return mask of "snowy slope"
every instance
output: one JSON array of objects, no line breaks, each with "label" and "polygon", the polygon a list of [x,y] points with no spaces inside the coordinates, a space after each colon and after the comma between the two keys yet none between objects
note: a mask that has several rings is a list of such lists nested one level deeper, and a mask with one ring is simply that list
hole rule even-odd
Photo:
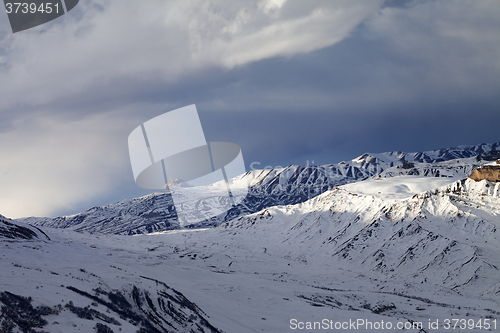
[{"label": "snowy slope", "polygon": [[40,239],[45,240],[50,238],[46,235],[43,231],[36,227],[31,226],[20,222],[14,222],[10,219],[3,217],[5,216],[0,215],[0,239],[18,240],[23,239],[27,240],[36,239]]},{"label": "snowy slope", "polygon": [[29,239],[23,237],[11,238],[0,238],[0,245],[2,249],[0,264],[0,331],[5,333],[16,332],[98,332],[102,333],[119,332],[159,333],[166,332],[208,332],[215,333],[222,332],[211,324],[207,315],[194,303],[189,300],[180,292],[159,280],[144,276],[140,270],[133,272],[135,261],[140,261],[140,254],[121,265],[110,257],[114,254],[87,245],[82,239],[74,240],[59,237],[56,233],[54,239],[33,237]]},{"label": "snowy slope", "polygon": [[[243,202],[222,215],[211,218],[202,223],[189,226],[195,228],[214,226],[242,215],[250,214],[269,207],[301,203],[338,186],[361,181],[373,177],[384,178],[399,175],[422,175],[432,177],[452,177],[456,179],[467,177],[473,169],[495,159],[489,152],[500,147],[499,143],[468,146],[413,153],[393,152],[374,154],[365,154],[349,162],[319,166],[290,166],[286,168],[251,171],[236,178],[236,182],[245,182],[249,184],[249,193]],[[18,219],[23,222],[38,226],[46,226],[92,232],[122,234],[140,234],[177,229],[181,226],[177,219],[172,199],[169,193],[154,193],[147,196],[100,207],[94,207],[76,215],[53,218],[36,218]],[[218,199],[185,198],[185,205],[205,207],[208,213],[212,201]],[[403,168],[405,162],[411,162],[413,166],[409,168]]]},{"label": "snowy slope", "polygon": [[264,211],[226,223],[220,227],[235,229],[240,233],[251,233],[256,239],[270,234],[275,235],[273,251],[283,256],[298,258],[312,252],[315,256],[307,261],[327,258],[336,265],[352,267],[365,275],[367,270],[374,279],[402,279],[412,284],[428,282],[461,294],[500,301],[500,184],[486,181],[476,182],[468,178],[437,189],[428,191],[403,200],[389,200],[374,196],[351,193],[341,188],[335,189],[301,205],[270,208]]},{"label": "snowy slope", "polygon": [[[269,208],[228,222],[214,228],[193,230],[176,230],[155,234],[131,236],[77,233],[70,230],[43,228],[52,241],[3,241],[0,268],[0,291],[31,298],[34,309],[44,305],[60,312],[41,316],[48,323],[43,329],[50,332],[94,332],[98,322],[117,332],[136,332],[147,319],[177,323],[172,315],[182,310],[198,324],[207,322],[215,328],[227,332],[289,332],[292,319],[304,322],[327,319],[339,322],[359,319],[407,324],[422,322],[424,331],[446,332],[443,325],[445,319],[495,320],[500,321],[500,182],[461,180],[402,199],[354,193],[358,189],[336,188],[301,204]],[[131,311],[124,320],[111,301],[120,302],[122,296],[130,305]],[[402,176],[400,181],[416,192],[422,178]],[[91,318],[79,318],[72,310],[70,300],[75,308],[97,310]],[[395,178],[369,181],[381,183],[377,188],[391,192]],[[178,299],[172,305],[176,311],[159,310],[161,302],[171,301],[171,297]],[[440,322],[440,330],[428,330],[428,320]],[[140,293],[140,302],[134,301],[134,285]],[[129,319],[136,315],[144,317],[134,325]],[[198,326],[192,325],[171,330],[181,332]],[[362,327],[356,331],[369,333],[375,330]],[[197,306],[186,309],[180,304],[190,304],[185,299]],[[471,332],[475,330],[458,328],[452,332]],[[478,331],[495,332],[492,327]],[[88,296],[100,297],[98,301]]]},{"label": "snowy slope", "polygon": [[372,178],[362,181],[341,186],[340,188],[347,190],[348,192],[366,195],[370,195],[385,199],[405,199],[426,191],[435,189],[453,183],[462,178],[454,177],[436,177],[414,176],[408,176],[397,176],[389,178]]},{"label": "snowy slope", "polygon": [[[256,332],[289,332],[292,322],[321,322],[325,319],[341,322],[362,320],[392,323],[394,332],[396,324],[424,323],[420,332],[451,332],[443,327],[445,319],[472,319],[475,323],[496,320],[496,327],[456,329],[452,332],[494,332],[500,325],[500,183],[462,179],[474,166],[488,163],[495,156],[477,152],[492,145],[422,154],[386,153],[334,166],[296,167],[258,172],[241,178],[250,177],[255,201],[248,208],[275,206],[227,221],[214,228],[170,231],[131,236],[110,234],[158,231],[177,228],[172,221],[175,214],[165,192],[92,209],[70,217],[30,220],[45,225],[39,228],[0,218],[0,303],[5,305],[0,316],[0,325],[29,326],[37,332]],[[307,192],[315,185],[335,188],[318,190],[308,201]],[[285,202],[297,200],[298,204],[276,206],[277,198]],[[428,321],[439,320],[439,330],[428,328]],[[369,333],[375,330],[362,326],[356,331]]]},{"label": "snowy slope", "polygon": [[169,193],[154,193],[143,197],[122,201],[114,204],[97,207],[93,207],[79,214],[54,218],[55,219],[34,217],[15,220],[34,225],[61,228],[68,228],[77,231],[84,231],[102,233],[129,234],[147,233],[178,228],[175,211],[172,199]]}]

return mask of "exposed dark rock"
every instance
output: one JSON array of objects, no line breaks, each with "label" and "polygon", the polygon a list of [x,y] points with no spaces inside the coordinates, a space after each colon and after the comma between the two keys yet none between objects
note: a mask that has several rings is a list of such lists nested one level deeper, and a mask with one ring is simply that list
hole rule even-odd
[{"label": "exposed dark rock", "polygon": [[1,332],[11,333],[17,328],[16,332],[19,330],[24,333],[46,333],[44,330],[38,330],[49,324],[42,316],[59,313],[61,309],[50,308],[46,306],[42,306],[35,308],[31,305],[32,299],[31,297],[25,297],[5,291],[0,293],[0,302],[4,304],[1,308],[0,313],[0,326]]},{"label": "exposed dark rock", "polygon": [[490,151],[484,152],[476,156],[476,159],[479,161],[483,160],[486,161],[494,161],[500,159],[500,151],[496,150],[494,150]]},{"label": "exposed dark rock", "polygon": [[11,239],[21,239],[30,240],[38,237],[37,233],[32,230],[28,228],[17,225],[7,221],[3,220],[4,221],[0,221],[0,237]]},{"label": "exposed dark rock", "polygon": [[409,169],[414,168],[415,164],[414,166],[414,163],[410,162],[404,162],[401,167],[403,168],[401,169]]},{"label": "exposed dark rock", "polygon": [[97,323],[95,327],[96,331],[96,333],[114,333],[114,331],[109,327],[104,324],[98,323]]},{"label": "exposed dark rock", "polygon": [[396,307],[393,303],[389,302],[378,302],[371,310],[373,313],[378,314],[391,310],[396,308]]},{"label": "exposed dark rock", "polygon": [[[99,304],[103,305],[116,314],[123,320],[127,320],[133,325],[138,327],[138,333],[184,332],[217,333],[221,332],[207,321],[206,315],[197,305],[190,301],[181,293],[159,281],[143,277],[156,283],[160,288],[155,295],[134,285],[129,291],[94,289],[96,296],[71,286],[66,288]],[[107,320],[103,314],[89,307],[79,308],[70,303],[65,306],[81,318],[92,320],[95,317],[114,325],[112,320]]]},{"label": "exposed dark rock", "polygon": [[121,324],[117,320],[102,313],[94,309],[89,308],[89,306],[83,307],[85,308],[74,306],[73,302],[70,301],[69,303],[65,305],[65,308],[67,308],[72,312],[78,316],[80,318],[89,320],[93,320],[96,318],[101,320],[107,323],[120,326]]}]

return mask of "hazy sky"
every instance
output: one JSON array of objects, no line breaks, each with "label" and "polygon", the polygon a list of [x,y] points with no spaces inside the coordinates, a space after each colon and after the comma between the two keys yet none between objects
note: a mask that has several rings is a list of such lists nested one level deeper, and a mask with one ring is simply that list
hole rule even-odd
[{"label": "hazy sky", "polygon": [[500,141],[500,0],[476,0],[466,1],[288,0],[236,1],[178,0],[82,0],[75,9],[50,23],[12,35],[6,13],[0,16],[0,214],[10,217],[34,216],[54,216],[77,213],[88,208],[151,193],[135,186],[128,156],[127,137],[132,130],[145,121],[163,113],[190,104],[197,105],[207,141],[226,141],[240,144],[248,171],[251,163],[259,162],[261,167],[311,163],[326,164],[349,160],[367,152],[430,150],[458,145]]}]

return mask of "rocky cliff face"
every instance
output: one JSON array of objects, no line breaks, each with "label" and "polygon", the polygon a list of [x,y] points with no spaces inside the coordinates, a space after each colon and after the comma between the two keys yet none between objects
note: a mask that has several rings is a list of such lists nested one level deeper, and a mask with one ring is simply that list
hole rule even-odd
[{"label": "rocky cliff face", "polygon": [[486,165],[473,171],[471,175],[468,177],[476,181],[480,181],[485,179],[494,182],[500,182],[500,160],[496,160],[496,165]]}]

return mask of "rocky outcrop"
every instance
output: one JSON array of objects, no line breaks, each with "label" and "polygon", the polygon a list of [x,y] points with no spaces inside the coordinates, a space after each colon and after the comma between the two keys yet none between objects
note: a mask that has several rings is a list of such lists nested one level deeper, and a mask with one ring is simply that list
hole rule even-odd
[{"label": "rocky outcrop", "polygon": [[8,239],[11,240],[34,240],[38,239],[41,240],[50,240],[50,238],[40,229],[36,227],[27,225],[20,223],[14,224],[11,220],[4,217],[0,214],[0,240]]},{"label": "rocky outcrop", "polygon": [[500,160],[496,160],[497,165],[486,165],[473,171],[472,174],[468,177],[476,181],[480,181],[485,179],[494,182],[500,182]]}]

